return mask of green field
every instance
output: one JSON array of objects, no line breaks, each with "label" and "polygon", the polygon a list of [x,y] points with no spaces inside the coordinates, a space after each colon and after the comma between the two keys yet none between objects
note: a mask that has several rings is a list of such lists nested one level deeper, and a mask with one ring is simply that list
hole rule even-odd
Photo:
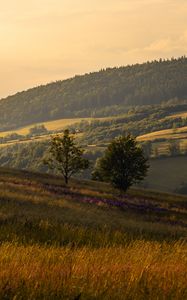
[{"label": "green field", "polygon": [[62,178],[52,176],[5,169],[0,169],[0,225],[0,299],[127,299],[140,300],[159,299],[177,299],[182,300],[187,298],[187,247],[186,243],[187,231],[187,198],[182,196],[158,193],[135,189],[131,190],[127,195],[123,195],[106,184],[88,181],[72,181],[69,187],[64,186]]},{"label": "green field", "polygon": [[151,160],[151,165],[148,177],[145,180],[144,185],[146,188],[158,190],[168,192],[175,192],[176,189],[180,187],[181,184],[186,183],[187,183],[187,156],[180,156],[182,157],[177,157],[163,158]]}]

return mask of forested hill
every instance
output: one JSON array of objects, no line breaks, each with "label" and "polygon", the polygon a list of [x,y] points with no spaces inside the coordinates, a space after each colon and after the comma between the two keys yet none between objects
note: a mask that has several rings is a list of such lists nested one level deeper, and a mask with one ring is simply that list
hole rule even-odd
[{"label": "forested hill", "polygon": [[34,88],[27,91],[21,92],[0,101],[0,126],[1,130],[9,129],[28,124],[66,117],[87,117],[96,114],[100,111],[105,112],[110,111],[110,107],[115,105],[123,108],[136,105],[158,104],[164,101],[176,98],[181,99],[187,98],[187,57],[182,57],[178,59],[163,60],[117,68],[110,68],[97,72],[75,77],[67,80],[51,83],[47,85]]}]

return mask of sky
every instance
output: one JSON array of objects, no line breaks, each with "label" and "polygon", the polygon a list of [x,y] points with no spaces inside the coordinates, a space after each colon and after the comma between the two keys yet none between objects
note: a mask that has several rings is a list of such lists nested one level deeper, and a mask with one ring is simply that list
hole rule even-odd
[{"label": "sky", "polygon": [[42,84],[68,78],[75,75],[99,70],[103,68],[139,63],[149,60],[182,56],[187,54],[187,0],[30,0],[0,0],[0,98]]}]

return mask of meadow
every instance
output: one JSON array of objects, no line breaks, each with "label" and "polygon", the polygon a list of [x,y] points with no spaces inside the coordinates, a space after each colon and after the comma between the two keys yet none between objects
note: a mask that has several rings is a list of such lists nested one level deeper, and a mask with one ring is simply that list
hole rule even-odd
[{"label": "meadow", "polygon": [[68,187],[64,185],[61,176],[56,176],[5,169],[0,169],[0,269],[0,299],[122,299],[187,299],[187,198],[183,196],[160,193],[135,188],[130,190],[127,194],[122,194],[103,183],[88,181],[72,180]]},{"label": "meadow", "polygon": [[143,184],[146,188],[151,189],[167,192],[175,192],[176,189],[180,187],[181,184],[186,182],[187,174],[187,156],[178,156],[174,157],[165,157],[157,159],[152,159],[150,162],[151,167],[150,168],[148,176],[145,180]]},{"label": "meadow", "polygon": [[21,127],[14,130],[5,131],[1,131],[0,133],[0,137],[4,137],[6,136],[14,133],[25,136],[25,135],[29,134],[30,129],[36,126],[40,125],[44,125],[47,130],[50,131],[60,131],[69,126],[77,124],[83,121],[92,122],[90,121],[104,120],[108,120],[113,119],[112,117],[94,118],[88,118],[84,117],[86,118],[67,118],[59,119],[51,121],[44,122],[31,124],[31,125]]},{"label": "meadow", "polygon": [[62,130],[66,127],[80,122],[83,121],[90,121],[93,119],[91,118],[77,118],[65,119],[66,118],[52,121],[37,123],[32,124],[28,126],[26,126],[9,131],[4,131],[0,132],[0,137],[4,137],[13,133],[16,133],[21,135],[25,135],[29,134],[29,130],[33,127],[39,125],[44,125],[47,130],[50,131],[55,131]]},{"label": "meadow", "polygon": [[177,117],[183,118],[187,118],[187,112],[179,112],[181,113],[176,113],[172,114],[169,116],[167,117],[170,118],[179,118]]},{"label": "meadow", "polygon": [[139,136],[138,139],[139,141],[143,141],[154,140],[163,138],[166,139],[186,139],[187,137],[187,126],[183,127],[174,129],[168,129],[157,131],[152,132],[144,135]]}]

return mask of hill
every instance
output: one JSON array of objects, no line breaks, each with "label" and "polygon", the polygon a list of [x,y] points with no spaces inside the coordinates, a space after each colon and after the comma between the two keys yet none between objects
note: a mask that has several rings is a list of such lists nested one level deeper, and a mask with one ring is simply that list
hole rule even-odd
[{"label": "hill", "polygon": [[187,275],[187,247],[186,243],[187,229],[187,198],[177,195],[164,194],[141,190],[133,189],[126,195],[121,195],[106,184],[87,181],[72,181],[69,187],[64,186],[61,178],[47,175],[6,169],[0,169],[0,267],[0,299],[120,299],[132,299],[136,300],[145,299],[185,299],[187,295],[186,283]]},{"label": "hill", "polygon": [[178,59],[156,61],[124,67],[116,68],[110,68],[97,72],[75,77],[67,80],[52,83],[45,86],[41,86],[25,91],[16,94],[0,101],[0,126],[1,130],[7,130],[35,123],[64,118],[103,116],[109,116],[112,114],[117,114],[128,111],[129,107],[136,106],[159,104],[175,98],[181,100],[187,96],[187,57],[182,57]]}]

